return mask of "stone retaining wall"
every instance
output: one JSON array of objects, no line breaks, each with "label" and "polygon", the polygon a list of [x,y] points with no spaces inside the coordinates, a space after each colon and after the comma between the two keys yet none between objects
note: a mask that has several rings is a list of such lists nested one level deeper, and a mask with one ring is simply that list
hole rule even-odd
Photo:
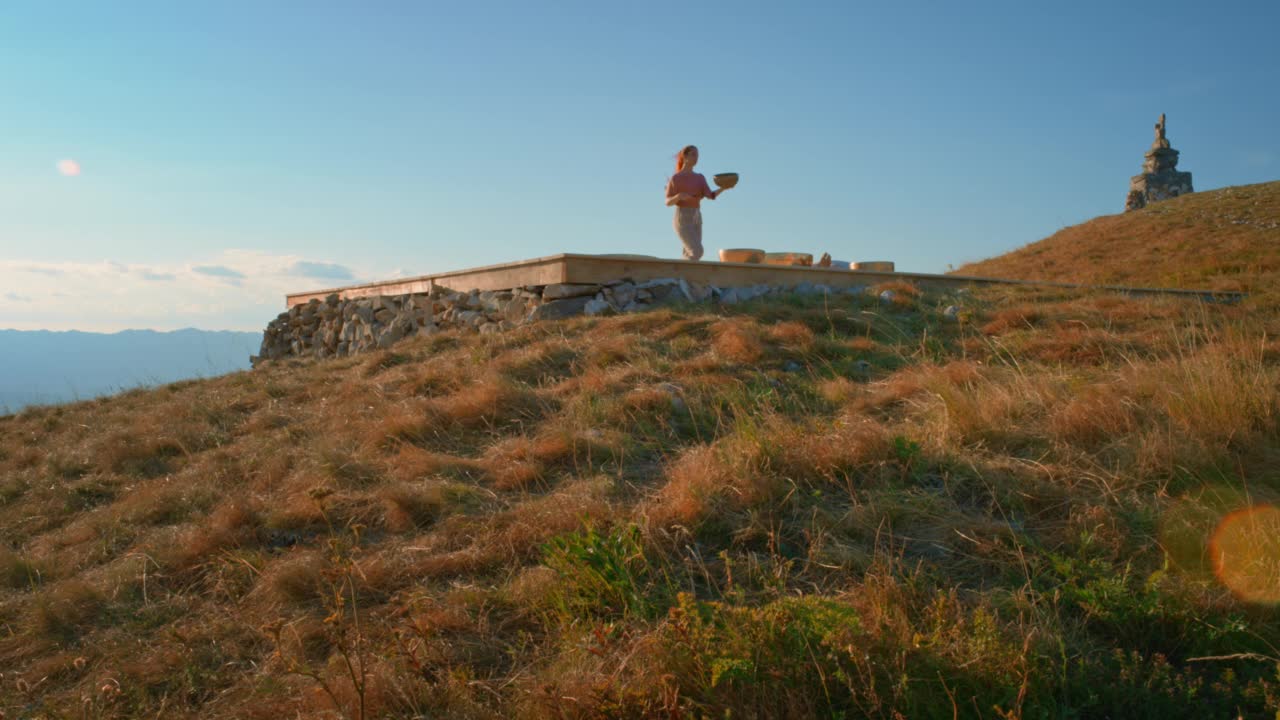
[{"label": "stone retaining wall", "polygon": [[574,316],[635,312],[674,302],[732,304],[779,292],[806,294],[863,293],[865,288],[838,289],[807,283],[786,287],[759,285],[751,287],[721,288],[675,279],[659,279],[638,283],[623,281],[602,285],[560,284],[519,288],[507,291],[459,292],[438,288],[431,293],[342,299],[336,294],[288,309],[268,324],[259,353],[250,360],[255,367],[260,361],[290,357],[340,357],[390,346],[406,337],[430,335],[443,330],[458,329],[483,333],[498,333],[527,323]]}]

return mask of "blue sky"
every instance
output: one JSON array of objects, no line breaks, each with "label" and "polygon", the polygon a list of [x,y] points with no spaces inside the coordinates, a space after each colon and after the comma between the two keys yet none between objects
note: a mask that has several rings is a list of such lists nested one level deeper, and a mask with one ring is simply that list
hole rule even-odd
[{"label": "blue sky", "polygon": [[[684,4],[505,2],[49,2],[0,5],[0,327],[101,330],[130,327],[258,329],[281,308],[283,292],[407,274],[421,274],[563,252],[627,252],[676,257],[679,251],[661,195],[676,149],[689,142],[701,147],[703,172],[739,171],[742,185],[704,210],[706,246],[830,252],[839,259],[894,259],[900,268],[928,272],[1003,252],[1092,217],[1119,211],[1160,112],[1168,113],[1168,135],[1199,190],[1280,178],[1280,41],[1280,3],[809,3],[701,2]],[[61,160],[75,160],[79,175],[59,173]]]}]

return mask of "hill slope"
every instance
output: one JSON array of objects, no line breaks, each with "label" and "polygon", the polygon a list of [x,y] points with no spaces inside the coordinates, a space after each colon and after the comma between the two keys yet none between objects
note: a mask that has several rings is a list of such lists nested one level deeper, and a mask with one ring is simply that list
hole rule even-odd
[{"label": "hill slope", "polygon": [[[1280,635],[1274,568],[1280,524],[1264,503],[1280,499],[1280,374],[1275,317],[1166,299],[1028,293],[922,296],[903,286],[891,308],[871,296],[680,310],[525,327],[499,336],[437,335],[364,357],[271,364],[258,370],[0,417],[0,709],[12,717],[691,717],[908,716],[1102,717],[1271,716],[1280,706],[1275,664]],[[940,311],[954,302],[965,306],[955,323]]]},{"label": "hill slope", "polygon": [[1280,285],[1280,181],[1197,193],[1154,204],[1135,212],[1100,217],[1062,230],[1045,239],[999,257],[965,265],[953,272],[963,275],[1120,285],[1221,290],[1267,291]]}]

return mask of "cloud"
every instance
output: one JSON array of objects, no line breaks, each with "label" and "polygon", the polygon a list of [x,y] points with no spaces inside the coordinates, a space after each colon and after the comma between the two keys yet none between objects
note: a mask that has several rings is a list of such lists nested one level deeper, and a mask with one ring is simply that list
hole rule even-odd
[{"label": "cloud", "polygon": [[175,329],[194,326],[209,329],[259,330],[284,308],[286,294],[392,276],[388,268],[362,268],[295,255],[281,255],[252,250],[231,249],[175,262],[137,263],[103,260],[87,262],[48,262],[0,259],[0,327],[65,330],[73,329],[108,332],[130,328]]},{"label": "cloud", "polygon": [[207,276],[232,280],[243,280],[246,276],[244,273],[224,265],[199,265],[191,268],[193,272]]},{"label": "cloud", "polygon": [[341,265],[332,263],[297,261],[289,269],[292,274],[313,279],[346,281],[354,279],[354,274],[351,269]]},{"label": "cloud", "polygon": [[56,166],[59,173],[65,176],[72,177],[77,176],[81,174],[81,167],[77,161],[70,159],[63,159],[58,162]]},{"label": "cloud", "polygon": [[17,266],[15,269],[22,272],[41,274],[55,277],[63,275],[64,271],[59,268],[51,266],[31,265]]}]

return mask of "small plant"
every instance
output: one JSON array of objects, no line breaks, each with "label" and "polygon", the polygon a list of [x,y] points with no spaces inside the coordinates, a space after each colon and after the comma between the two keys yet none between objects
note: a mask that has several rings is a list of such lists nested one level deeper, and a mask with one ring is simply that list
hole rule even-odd
[{"label": "small plant", "polygon": [[909,474],[913,471],[922,453],[922,448],[920,443],[898,434],[892,438],[892,449],[894,457],[903,468],[905,473]]},{"label": "small plant", "polygon": [[554,604],[565,620],[585,616],[601,618],[633,617],[651,619],[662,615],[671,602],[671,594],[664,575],[645,554],[639,528],[633,524],[602,534],[588,523],[583,530],[550,540],[543,548],[544,563],[560,575],[561,583],[555,595]]},{"label": "small plant", "polygon": [[352,521],[342,528],[334,525],[324,505],[332,491],[322,487],[312,488],[309,494],[319,508],[328,529],[327,545],[328,549],[327,564],[321,574],[324,592],[323,599],[328,614],[324,619],[325,636],[341,660],[340,672],[351,685],[356,697],[356,708],[348,708],[340,699],[337,688],[324,669],[313,666],[286,650],[282,635],[286,626],[283,622],[274,623],[263,628],[275,643],[275,654],[283,663],[287,672],[309,678],[317,683],[338,710],[354,720],[366,720],[366,697],[369,679],[368,640],[361,623],[361,607],[357,581],[358,571],[354,561],[359,551],[362,526]]}]

